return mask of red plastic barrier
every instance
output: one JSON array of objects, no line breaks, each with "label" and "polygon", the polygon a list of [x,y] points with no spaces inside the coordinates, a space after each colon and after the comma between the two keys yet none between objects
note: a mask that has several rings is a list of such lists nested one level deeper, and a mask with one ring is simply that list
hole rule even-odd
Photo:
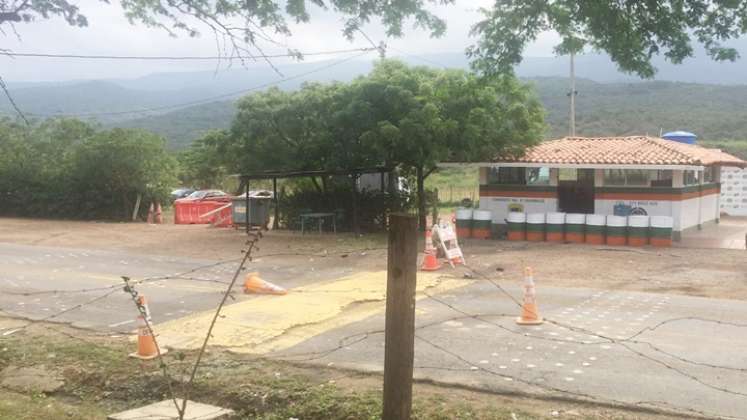
[{"label": "red plastic barrier", "polygon": [[[206,217],[199,217],[205,214],[224,206],[231,201],[179,199],[174,202],[174,224],[208,224],[215,221],[222,221],[220,226],[230,226],[231,212],[231,207],[229,207]],[[225,219],[229,220],[228,224],[225,224]]]}]

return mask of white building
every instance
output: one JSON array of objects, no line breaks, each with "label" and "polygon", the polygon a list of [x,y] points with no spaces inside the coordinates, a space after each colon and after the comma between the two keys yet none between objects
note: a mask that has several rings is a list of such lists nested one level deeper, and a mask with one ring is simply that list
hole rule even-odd
[{"label": "white building", "polygon": [[[492,211],[493,224],[504,224],[508,213],[514,211],[546,213],[557,212],[613,215],[664,215],[673,217],[675,239],[685,230],[718,220],[720,213],[720,181],[721,167],[745,168],[747,162],[718,150],[648,136],[591,138],[569,137],[544,142],[527,150],[521,157],[468,164],[480,166],[480,209]],[[448,166],[462,164],[444,164]]]}]

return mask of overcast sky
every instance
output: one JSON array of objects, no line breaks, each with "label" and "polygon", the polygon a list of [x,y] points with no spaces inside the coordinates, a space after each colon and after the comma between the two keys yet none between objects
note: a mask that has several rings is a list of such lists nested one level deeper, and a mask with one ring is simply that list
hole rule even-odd
[{"label": "overcast sky", "polygon": [[[216,55],[215,38],[206,29],[198,39],[182,35],[176,38],[169,37],[163,30],[147,28],[141,25],[134,26],[127,22],[117,0],[107,4],[99,0],[80,0],[80,11],[89,19],[89,26],[82,28],[69,27],[60,17],[16,26],[20,40],[10,31],[0,35],[0,47],[17,52],[60,53],[102,55]],[[20,81],[46,81],[80,79],[121,78],[132,78],[155,72],[214,70],[216,62],[86,61],[68,59],[10,58],[0,55],[0,75],[7,80]],[[458,0],[456,5],[430,7],[434,12],[446,19],[448,26],[446,35],[441,38],[431,39],[426,31],[412,29],[408,24],[404,38],[385,40],[391,46],[390,55],[398,55],[397,50],[413,54],[462,51],[474,42],[469,36],[470,26],[481,18],[476,8],[491,4],[494,0]],[[293,48],[307,52],[344,49],[370,46],[361,36],[350,43],[341,34],[342,25],[340,16],[313,8],[311,23],[292,26],[293,37],[278,39]],[[557,43],[557,35],[546,33],[527,49],[526,56],[552,56],[552,47]],[[373,22],[365,28],[366,33],[377,42],[385,37],[382,26]],[[284,53],[283,48],[267,46],[265,53]],[[307,57],[305,61],[313,61],[313,57]]]}]

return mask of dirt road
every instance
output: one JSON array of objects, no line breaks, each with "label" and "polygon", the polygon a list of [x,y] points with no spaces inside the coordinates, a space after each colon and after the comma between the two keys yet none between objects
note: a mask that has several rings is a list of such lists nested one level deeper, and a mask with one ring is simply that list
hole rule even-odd
[{"label": "dirt road", "polygon": [[[747,300],[747,252],[738,250],[694,249],[617,248],[582,245],[468,240],[463,245],[470,267],[490,276],[518,280],[523,266],[532,265],[541,284],[564,287],[580,287],[676,294],[705,297]],[[221,260],[237,257],[246,238],[240,230],[212,228],[204,225],[159,225],[58,221],[0,218],[0,242],[57,247],[119,251],[136,254],[164,255],[205,260]],[[340,265],[340,260],[314,258],[313,254],[357,252],[365,258],[356,258],[355,269],[375,271],[384,269],[386,263],[381,253],[365,251],[386,247],[384,235],[368,235],[357,239],[350,234],[330,235],[300,235],[290,232],[268,232],[256,255],[285,254],[285,263],[303,263],[311,266]]]}]

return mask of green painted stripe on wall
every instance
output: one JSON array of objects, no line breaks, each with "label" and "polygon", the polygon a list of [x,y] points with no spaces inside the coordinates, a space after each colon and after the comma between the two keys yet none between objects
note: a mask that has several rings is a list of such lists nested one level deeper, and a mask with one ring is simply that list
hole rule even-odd
[{"label": "green painted stripe on wall", "polygon": [[546,232],[551,233],[549,232],[556,233],[562,233],[564,230],[564,224],[552,224],[548,223],[547,225],[546,223]]},{"label": "green painted stripe on wall", "polygon": [[577,233],[583,233],[585,229],[585,224],[566,224],[566,232]]},{"label": "green painted stripe on wall", "polygon": [[545,231],[545,224],[528,224],[530,223],[526,224],[526,231],[529,232],[536,232],[541,233]]}]

